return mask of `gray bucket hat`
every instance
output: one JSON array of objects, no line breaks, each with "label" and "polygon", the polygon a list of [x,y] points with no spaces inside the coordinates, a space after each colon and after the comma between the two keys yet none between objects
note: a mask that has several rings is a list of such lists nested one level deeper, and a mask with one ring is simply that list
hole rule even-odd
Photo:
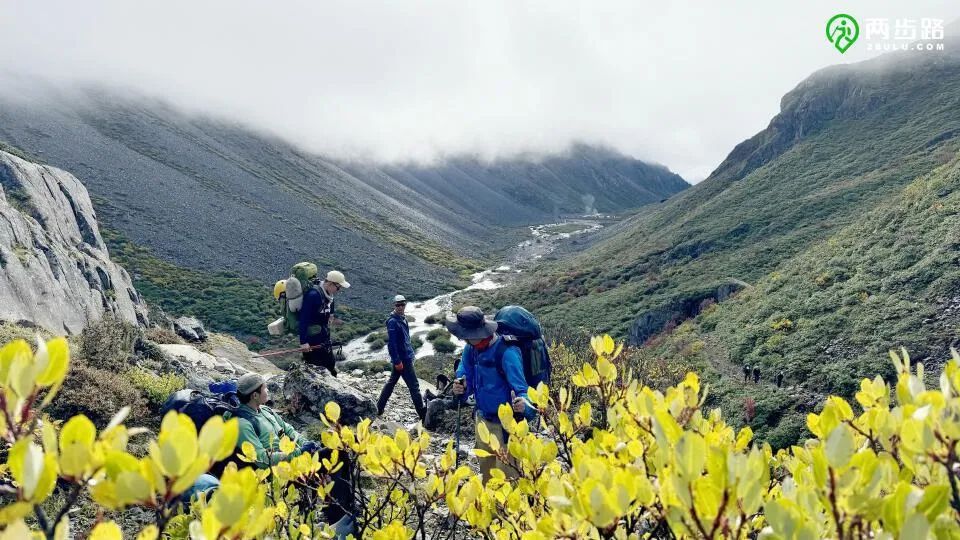
[{"label": "gray bucket hat", "polygon": [[493,336],[496,331],[498,326],[496,322],[485,318],[483,312],[480,308],[473,306],[465,306],[459,310],[455,316],[448,316],[446,319],[446,327],[452,334],[461,339],[467,340],[472,339],[483,339]]},{"label": "gray bucket hat", "polygon": [[239,378],[237,392],[240,395],[248,395],[259,389],[265,383],[265,379],[259,374],[251,372],[245,374]]}]

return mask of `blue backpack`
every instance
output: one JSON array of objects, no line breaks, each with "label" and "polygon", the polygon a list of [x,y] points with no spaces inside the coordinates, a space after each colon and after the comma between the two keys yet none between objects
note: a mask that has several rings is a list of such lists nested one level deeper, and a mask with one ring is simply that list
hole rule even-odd
[{"label": "blue backpack", "polygon": [[542,335],[542,330],[539,322],[534,315],[521,306],[510,305],[502,308],[495,314],[494,319],[498,324],[498,332],[502,338],[495,356],[498,363],[497,367],[500,375],[506,377],[502,366],[503,354],[508,346],[517,346],[521,353],[524,375],[528,386],[535,388],[542,382],[549,385],[552,366],[547,347]]}]

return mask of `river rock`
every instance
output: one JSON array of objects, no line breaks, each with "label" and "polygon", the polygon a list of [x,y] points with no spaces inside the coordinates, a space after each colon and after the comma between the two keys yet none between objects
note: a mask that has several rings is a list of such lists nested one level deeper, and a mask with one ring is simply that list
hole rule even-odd
[{"label": "river rock", "polygon": [[207,333],[201,321],[192,317],[179,317],[173,321],[173,327],[176,333],[181,337],[192,342],[202,342],[207,340]]},{"label": "river rock", "polygon": [[341,423],[353,425],[365,418],[375,418],[377,412],[374,400],[348,384],[329,374],[327,370],[310,366],[298,365],[288,372],[284,382],[283,393],[288,404],[294,409],[307,409],[318,416],[322,415],[327,402],[334,401],[341,407]]}]

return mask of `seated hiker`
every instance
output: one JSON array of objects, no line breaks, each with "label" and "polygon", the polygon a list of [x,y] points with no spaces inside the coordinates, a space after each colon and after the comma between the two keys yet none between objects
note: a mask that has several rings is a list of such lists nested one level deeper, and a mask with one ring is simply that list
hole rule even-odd
[{"label": "seated hiker", "polygon": [[429,388],[425,391],[423,397],[424,401],[429,401],[446,395],[449,391],[450,382],[448,377],[443,374],[438,374],[436,377],[436,383],[437,393],[432,392]]},{"label": "seated hiker", "polygon": [[436,386],[438,390],[436,394],[429,389],[424,392],[425,412],[423,423],[424,428],[429,429],[434,429],[438,428],[443,417],[442,411],[456,409],[460,396],[452,396],[452,389],[453,383],[446,375],[438,374]]},{"label": "seated hiker", "polygon": [[343,289],[349,288],[350,284],[341,272],[334,270],[328,273],[323,281],[317,285],[306,289],[303,296],[303,302],[299,317],[299,337],[304,361],[309,364],[325,367],[333,376],[337,376],[329,328],[331,321],[335,324],[343,324],[335,315],[336,304],[333,297]]},{"label": "seated hiker", "polygon": [[[237,414],[239,422],[239,432],[237,447],[239,453],[244,442],[252,443],[256,453],[255,468],[266,468],[299,455],[304,452],[320,452],[322,457],[329,457],[329,453],[316,442],[304,440],[293,427],[265,404],[269,399],[268,389],[263,376],[255,373],[248,373],[239,378],[237,391],[241,404]],[[341,535],[341,531],[352,531],[355,502],[352,488],[348,480],[349,468],[347,462],[339,471],[333,474],[334,486],[331,494],[332,502],[324,510],[326,519],[338,532],[338,538],[346,538],[346,533]],[[296,443],[296,448],[289,454],[283,453],[279,447],[279,441],[284,435]]]},{"label": "seated hiker", "polygon": [[[515,413],[522,414],[528,419],[535,418],[536,410],[529,402],[527,396],[528,388],[525,377],[519,348],[510,345],[496,333],[497,322],[485,319],[482,309],[469,305],[458,311],[455,317],[448,317],[446,327],[454,335],[467,341],[457,371],[457,378],[452,389],[454,394],[463,398],[472,394],[476,400],[477,425],[484,424],[491,435],[497,437],[503,447],[507,443],[507,435],[500,422],[498,414],[499,406],[509,404]],[[490,471],[494,468],[500,469],[510,478],[516,478],[516,470],[495,456],[479,458],[481,472],[485,480],[490,478]],[[477,436],[475,448],[491,452],[493,450]]]},{"label": "seated hiker", "polygon": [[409,326],[405,316],[406,298],[400,294],[394,297],[394,309],[386,321],[388,336],[388,349],[393,369],[380,394],[377,405],[378,415],[383,415],[387,403],[398,381],[402,377],[408,389],[419,419],[424,420],[425,408],[420,391],[419,382],[414,368],[415,352],[410,340]]}]

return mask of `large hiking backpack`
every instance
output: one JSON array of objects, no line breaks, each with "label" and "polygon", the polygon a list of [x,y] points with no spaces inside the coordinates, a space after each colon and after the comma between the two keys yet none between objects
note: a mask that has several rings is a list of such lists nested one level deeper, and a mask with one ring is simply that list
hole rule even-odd
[{"label": "large hiking backpack", "polygon": [[[222,393],[207,394],[197,390],[185,389],[175,392],[168,397],[161,408],[161,416],[165,416],[168,412],[173,410],[186,415],[192,420],[198,432],[209,419],[215,416],[245,418],[249,420],[256,434],[260,437],[258,422],[251,418],[240,409],[240,404],[234,383],[232,390],[221,383],[215,383],[210,386],[212,391],[227,390]],[[233,461],[242,466],[235,454],[213,465],[209,473],[219,477],[228,462]]]},{"label": "large hiking backpack", "polygon": [[[539,322],[534,315],[521,306],[510,305],[502,308],[495,314],[494,319],[498,324],[498,332],[503,340],[503,346],[517,346],[521,352],[524,374],[528,386],[535,388],[541,383],[549,384],[552,366],[547,347],[542,335],[542,330]],[[502,358],[503,350],[497,353],[498,370],[503,376]]]},{"label": "large hiking backpack", "polygon": [[318,269],[315,264],[308,262],[300,262],[293,266],[290,276],[285,280],[277,282],[274,289],[274,295],[281,307],[281,318],[268,325],[268,330],[271,335],[280,335],[284,333],[299,334],[299,313],[302,307],[304,294],[311,288],[315,286],[315,282],[318,275]]}]

